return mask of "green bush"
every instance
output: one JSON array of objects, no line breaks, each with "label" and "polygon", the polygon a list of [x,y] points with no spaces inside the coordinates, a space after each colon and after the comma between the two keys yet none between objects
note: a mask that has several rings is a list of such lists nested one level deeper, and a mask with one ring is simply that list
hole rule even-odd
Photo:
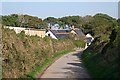
[{"label": "green bush", "polygon": [[75,46],[79,48],[81,47],[84,48],[85,46],[85,42],[82,40],[75,40],[73,41]]},{"label": "green bush", "polygon": [[20,31],[22,32],[18,33],[18,37],[22,40],[24,40],[26,35],[25,36],[25,31]]},{"label": "green bush", "polygon": [[[23,77],[32,77],[28,75],[30,73],[36,75],[36,72],[40,72],[38,71],[37,71],[36,67],[43,68],[42,70],[45,69],[44,64],[46,65],[45,66],[49,65],[51,62],[53,60],[59,55],[63,55],[63,54],[68,52],[74,49],[75,47],[74,43],[72,42],[73,41],[68,39],[64,40],[56,40],[52,39],[49,37],[41,38],[37,36],[31,36],[25,35],[25,33],[23,30],[21,33],[17,34],[13,31],[15,30],[4,29],[4,27],[2,30],[4,34],[2,34],[3,38],[3,46],[4,46],[2,50],[3,54],[3,66],[2,64],[3,71],[2,73],[4,78],[11,78],[18,77],[16,78]],[[47,62],[47,65],[46,63],[43,62]],[[51,59],[52,57],[52,60]]]},{"label": "green bush", "polygon": [[[120,61],[119,63],[120,58],[118,57],[119,55],[119,51],[120,53],[119,49],[120,45],[119,46],[120,41],[118,35],[119,37],[119,28],[120,27],[116,28],[116,30],[113,29],[111,34],[109,36],[110,41],[109,39],[106,43],[104,39],[103,41],[105,42],[103,44],[102,42],[102,47],[101,44],[100,42],[101,40],[99,42],[97,41],[99,40],[97,40],[93,43],[83,52],[82,57],[84,63],[88,70],[91,75],[91,77],[96,78],[110,78],[115,79],[119,78],[119,67]],[[101,47],[101,51],[99,51],[100,47],[100,45],[102,48]],[[98,42],[98,44],[96,46],[96,41],[97,43]]]}]

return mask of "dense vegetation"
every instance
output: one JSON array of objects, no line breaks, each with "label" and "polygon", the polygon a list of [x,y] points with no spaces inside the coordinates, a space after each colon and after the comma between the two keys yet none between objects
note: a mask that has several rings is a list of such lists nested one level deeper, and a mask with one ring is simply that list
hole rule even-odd
[{"label": "dense vegetation", "polygon": [[[119,56],[120,50],[119,52],[120,46],[120,19],[117,20],[113,18],[106,14],[102,14],[100,13],[93,16],[87,16],[83,17],[77,16],[68,16],[60,18],[53,20],[58,24],[60,22],[64,25],[66,24],[70,26],[73,25],[75,25],[75,27],[82,29],[82,30],[85,34],[90,33],[95,39],[91,45],[84,51],[82,56],[86,67],[93,78],[118,78],[120,73],[119,74],[119,69],[120,61],[119,63],[120,58]],[[50,22],[50,19],[48,19],[46,20]],[[52,19],[54,19],[53,17]]]},{"label": "dense vegetation", "polygon": [[25,35],[24,31],[18,34],[15,33],[14,30],[10,30],[6,28],[3,28],[2,31],[5,34],[2,34],[3,38],[2,40],[3,42],[3,50],[2,48],[3,56],[2,54],[3,60],[3,66],[2,64],[3,72],[3,77],[6,78],[24,77],[35,77],[37,73],[37,72],[41,71],[40,72],[45,69],[46,65],[49,65],[55,58],[60,56],[73,50],[77,45],[78,48],[81,44],[82,43],[76,44],[77,42],[74,43],[73,40],[68,39],[60,40],[56,40],[52,39],[49,37],[41,38],[37,36],[29,36]]},{"label": "dense vegetation", "polygon": [[[3,21],[3,25],[12,26],[28,27],[39,28],[48,28],[48,23],[51,27],[55,24],[60,24],[59,28],[64,28],[67,24],[70,28],[73,24],[76,28],[80,28],[85,34],[89,33],[95,38],[91,45],[84,51],[82,57],[86,67],[93,78],[118,78],[120,73],[119,74],[119,69],[120,61],[119,63],[120,57],[120,30],[120,19],[117,20],[113,18],[106,14],[102,14],[100,13],[93,16],[88,15],[84,17],[78,16],[67,16],[60,18],[49,17],[43,20],[39,18],[27,15],[20,15],[14,14],[6,16],[2,16]],[[82,45],[85,45],[81,42],[72,40],[58,40],[58,41],[46,38],[42,39],[36,36],[28,36],[24,35],[24,32],[23,32],[19,34],[15,34],[15,32],[11,30],[5,29],[3,29],[3,39],[3,45],[4,43],[3,51],[4,55],[2,56],[5,58],[3,62],[4,63],[3,67],[4,73],[3,73],[5,77],[21,77],[21,75],[27,75],[30,71],[35,69],[34,66],[39,66],[47,58],[62,50],[67,50],[72,49],[77,46],[78,47]],[[12,74],[8,72],[6,71],[12,71]],[[15,66],[15,65],[20,65],[16,67]],[[16,73],[18,74],[14,76],[13,74],[17,74]],[[33,59],[31,61],[30,57],[31,58]],[[11,64],[11,66],[7,65]],[[34,65],[29,65],[32,64]]]},{"label": "dense vegetation", "polygon": [[41,18],[36,17],[28,15],[20,15],[16,14],[12,14],[10,15],[2,16],[2,21],[3,25],[8,26],[20,27],[33,28],[39,28],[40,29],[48,27],[46,26],[48,25],[44,22],[43,22]]},{"label": "dense vegetation", "polygon": [[102,15],[101,14],[93,16],[95,17],[96,21],[93,21],[96,23],[92,29],[94,33],[94,37],[95,39],[91,45],[85,50],[83,55],[82,55],[84,63],[92,77],[95,78],[119,78],[119,69],[120,61],[119,63],[120,57],[119,58],[120,52],[120,32],[119,19],[118,21],[109,16],[105,15]]},{"label": "dense vegetation", "polygon": [[[116,22],[116,20],[109,16],[105,14],[97,14],[94,16],[90,16],[88,15],[84,17],[78,16],[67,16],[60,18],[49,17],[43,20],[40,18],[28,15],[20,15],[16,14],[12,14],[10,15],[2,16],[2,24],[6,26],[12,26],[21,27],[36,28],[48,28],[48,23],[51,26],[55,25],[53,24],[58,24],[59,26],[59,28],[65,28],[65,27],[67,24],[70,28],[72,24],[73,25],[77,28],[83,29],[82,30],[85,34],[89,33],[94,34],[99,34],[100,31],[104,30],[104,32],[103,33],[108,30],[108,32],[110,31],[112,26],[116,24],[115,20]],[[96,30],[99,29],[100,26],[101,27],[100,30]],[[107,23],[107,27],[106,25]],[[94,32],[96,33],[93,33]]]}]

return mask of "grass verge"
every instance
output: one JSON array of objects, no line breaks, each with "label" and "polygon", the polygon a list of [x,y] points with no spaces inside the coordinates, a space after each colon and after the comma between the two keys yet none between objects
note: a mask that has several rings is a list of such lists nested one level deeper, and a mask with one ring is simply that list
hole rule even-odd
[{"label": "grass verge", "polygon": [[99,78],[108,78],[106,79],[110,78],[115,79],[116,78],[117,79],[118,78],[118,74],[117,67],[118,65],[116,61],[108,62],[107,62],[101,57],[105,57],[101,54],[98,54],[92,51],[88,50],[87,49],[84,53],[83,51],[82,57],[82,61],[83,59],[84,64],[92,78],[94,79],[92,80],[97,80]]},{"label": "grass verge", "polygon": [[41,74],[42,74],[43,71],[57,59],[64,55],[64,54],[68,54],[67,53],[75,51],[76,50],[65,50],[54,54],[52,57],[48,58],[46,58],[42,64],[38,66],[36,66],[36,68],[26,76],[29,78],[36,78],[37,77]]}]

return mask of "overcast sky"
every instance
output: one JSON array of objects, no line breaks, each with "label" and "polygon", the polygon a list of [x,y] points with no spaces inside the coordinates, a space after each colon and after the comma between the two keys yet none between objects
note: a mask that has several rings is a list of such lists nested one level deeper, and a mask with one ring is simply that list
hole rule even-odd
[{"label": "overcast sky", "polygon": [[115,18],[118,18],[118,2],[2,2],[2,15],[15,14],[27,14],[31,15],[36,16],[43,19],[50,16],[58,18],[59,17],[68,16],[77,15],[82,16],[91,15],[95,15],[97,13],[104,13],[109,15]]}]

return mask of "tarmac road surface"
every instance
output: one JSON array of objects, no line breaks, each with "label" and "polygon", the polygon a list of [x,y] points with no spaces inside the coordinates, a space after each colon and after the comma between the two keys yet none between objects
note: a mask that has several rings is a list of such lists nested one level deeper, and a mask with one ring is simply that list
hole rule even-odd
[{"label": "tarmac road surface", "polygon": [[65,55],[60,58],[53,63],[52,65],[48,67],[40,77],[41,78],[90,78],[90,77],[85,68],[81,60],[81,58],[82,50],[77,50],[74,52],[72,52]]}]

